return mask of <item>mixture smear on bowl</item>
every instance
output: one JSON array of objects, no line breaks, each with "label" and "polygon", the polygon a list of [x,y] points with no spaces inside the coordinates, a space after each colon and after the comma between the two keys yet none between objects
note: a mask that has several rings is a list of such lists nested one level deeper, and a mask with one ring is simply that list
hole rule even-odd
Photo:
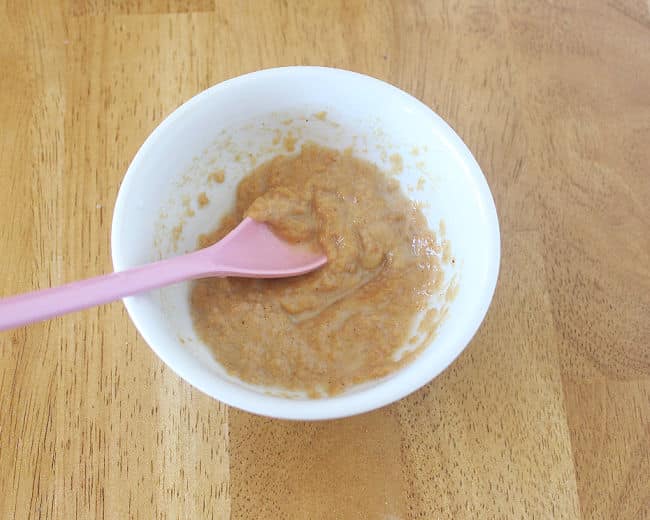
[{"label": "mixture smear on bowl", "polygon": [[194,325],[201,340],[211,348],[217,361],[230,373],[249,383],[305,392],[312,396],[337,394],[354,385],[390,374],[418,354],[414,350],[398,358],[397,353],[411,338],[416,316],[427,307],[430,296],[440,290],[444,275],[440,265],[441,249],[420,208],[403,194],[397,181],[388,177],[374,165],[349,154],[308,143],[296,156],[279,156],[258,167],[238,185],[235,209],[222,220],[218,229],[199,238],[199,247],[206,247],[221,239],[246,216],[268,223],[277,234],[290,241],[310,244],[326,253],[329,260],[325,267],[302,277],[270,280],[229,278],[212,278],[196,281],[190,296]]}]

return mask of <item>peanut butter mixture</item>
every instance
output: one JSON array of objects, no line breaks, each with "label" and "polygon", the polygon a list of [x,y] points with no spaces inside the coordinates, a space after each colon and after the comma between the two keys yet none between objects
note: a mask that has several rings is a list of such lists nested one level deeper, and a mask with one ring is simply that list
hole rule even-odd
[{"label": "peanut butter mixture", "polygon": [[295,391],[305,391],[311,396],[339,394],[349,386],[389,374],[412,358],[413,354],[396,359],[396,353],[411,337],[415,316],[426,307],[429,296],[439,289],[442,279],[439,259],[441,251],[420,209],[405,197],[395,179],[390,179],[374,165],[345,153],[313,145],[304,145],[298,156],[279,156],[257,168],[238,185],[235,211],[225,217],[216,231],[200,237],[199,246],[205,247],[218,241],[246,216],[269,223],[277,234],[290,241],[308,243],[323,250],[329,259],[326,266],[310,274],[294,278],[274,280],[215,278],[198,280],[193,287],[191,301],[195,329],[202,340],[211,347],[217,360],[232,374],[247,382]]}]

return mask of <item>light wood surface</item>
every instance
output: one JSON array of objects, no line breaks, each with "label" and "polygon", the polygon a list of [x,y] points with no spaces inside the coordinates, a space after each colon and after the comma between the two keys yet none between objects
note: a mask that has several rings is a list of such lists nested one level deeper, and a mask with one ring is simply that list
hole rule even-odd
[{"label": "light wood surface", "polygon": [[195,93],[226,78],[260,68],[293,64],[318,64],[352,69],[389,81],[420,98],[449,121],[473,151],[489,180],[500,215],[503,245],[502,271],[493,305],[475,340],[450,369],[422,390],[385,409],[351,419],[313,424],[278,422],[230,409],[194,390],[167,369],[139,337],[120,302],[0,335],[0,518],[416,519],[513,518],[650,519],[650,5],[647,0],[540,1],[166,0],[46,1],[6,2],[0,10],[0,246],[0,294],[7,295],[109,271],[111,214],[120,181],[136,149],[164,116]]}]

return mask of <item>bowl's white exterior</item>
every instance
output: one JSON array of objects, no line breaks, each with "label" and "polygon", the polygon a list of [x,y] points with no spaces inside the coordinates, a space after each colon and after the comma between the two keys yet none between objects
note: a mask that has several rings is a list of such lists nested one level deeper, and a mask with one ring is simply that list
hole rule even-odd
[{"label": "bowl's white exterior", "polygon": [[[277,135],[292,129],[299,141],[311,140],[340,149],[353,145],[356,152],[390,170],[393,153],[399,153],[404,162],[404,173],[397,176],[409,197],[424,204],[424,212],[434,229],[443,220],[456,262],[458,291],[450,305],[448,315],[432,342],[413,363],[388,377],[328,399],[291,399],[272,395],[228,376],[194,335],[187,302],[188,283],[124,300],[127,310],[143,338],[170,368],[197,388],[223,402],[254,413],[280,418],[312,420],[342,417],[365,412],[393,402],[418,389],[443,371],[464,350],[486,315],[496,285],[500,259],[500,234],[495,206],[485,178],[469,150],[453,130],[425,105],[397,88],[373,78],[348,71],[316,67],[289,67],[259,71],[225,81],[195,96],[172,113],[152,133],[135,156],[122,183],[114,211],[112,233],[112,253],[115,270],[121,270],[171,254],[173,245],[180,245],[179,253],[193,248],[198,234],[214,228],[220,215],[229,209],[237,182],[252,166],[240,156],[253,149],[258,162],[277,153]],[[209,210],[196,210],[194,218],[184,217],[193,202],[187,198],[203,189],[211,195]],[[227,169],[226,184],[205,188],[208,170],[225,165]],[[177,244],[171,244],[171,229],[176,221],[185,219],[184,231]],[[313,115],[326,110],[326,120]]]}]

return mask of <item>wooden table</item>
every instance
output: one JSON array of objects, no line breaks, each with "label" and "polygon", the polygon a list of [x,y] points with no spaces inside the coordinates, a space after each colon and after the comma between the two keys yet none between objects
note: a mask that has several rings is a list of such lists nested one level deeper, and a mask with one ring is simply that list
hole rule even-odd
[{"label": "wooden table", "polygon": [[268,420],[226,407],[196,391],[165,367],[137,334],[120,302],[0,335],[0,518],[416,519],[519,518],[650,519],[650,4],[646,1],[391,1],[95,0],[33,1],[5,6],[0,15],[0,194],[1,294],[7,295],[111,270],[109,243],[112,209],[121,178],[138,147],[165,115],[198,91],[227,78],[256,69],[289,64],[318,64],[352,69],[389,81],[422,99],[452,124],[476,155],[490,183],[500,215],[503,245],[502,270],[493,305],[477,337],[452,367],[425,388],[387,408],[352,419],[312,424]]}]

